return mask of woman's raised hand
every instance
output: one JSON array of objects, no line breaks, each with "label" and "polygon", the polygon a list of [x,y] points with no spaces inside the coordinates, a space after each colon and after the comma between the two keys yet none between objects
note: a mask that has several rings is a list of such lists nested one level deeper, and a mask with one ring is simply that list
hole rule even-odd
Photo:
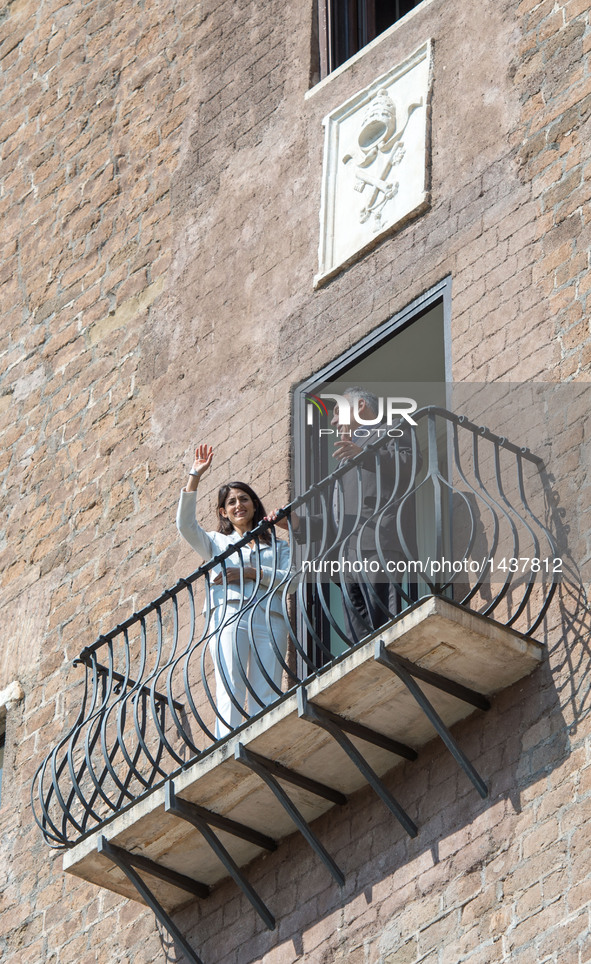
[{"label": "woman's raised hand", "polygon": [[213,447],[206,444],[201,444],[197,446],[195,453],[195,459],[193,465],[192,472],[197,473],[199,478],[210,468],[213,457]]},{"label": "woman's raised hand", "polygon": [[210,467],[213,457],[213,448],[205,444],[199,444],[195,451],[195,457],[192,468],[189,474],[189,479],[185,489],[186,492],[195,492],[202,476]]}]

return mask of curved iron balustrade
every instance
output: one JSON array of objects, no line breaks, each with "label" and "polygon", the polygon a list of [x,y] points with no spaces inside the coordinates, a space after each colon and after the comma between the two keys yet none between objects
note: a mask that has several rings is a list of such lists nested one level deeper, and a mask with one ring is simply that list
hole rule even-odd
[{"label": "curved iron balustrade", "polygon": [[[227,711],[244,723],[341,653],[427,596],[440,595],[529,635],[536,631],[548,609],[558,581],[556,544],[550,530],[552,511],[541,458],[442,408],[429,407],[414,415],[420,425],[407,444],[384,437],[297,498],[281,513],[289,520],[290,568],[279,568],[277,529],[266,522],[83,650],[75,663],[86,667],[84,687],[76,723],[40,765],[32,784],[34,816],[50,846],[68,847],[209,750],[236,729]],[[268,531],[276,564],[267,585],[246,578],[244,561],[238,549],[254,540],[251,563],[256,572],[263,534]],[[224,588],[224,604],[212,609],[209,590],[217,572]],[[353,572],[355,560],[379,564],[380,575],[372,579]],[[228,599],[228,570],[239,568],[239,600]],[[221,628],[226,633],[226,652],[220,649]]]}]

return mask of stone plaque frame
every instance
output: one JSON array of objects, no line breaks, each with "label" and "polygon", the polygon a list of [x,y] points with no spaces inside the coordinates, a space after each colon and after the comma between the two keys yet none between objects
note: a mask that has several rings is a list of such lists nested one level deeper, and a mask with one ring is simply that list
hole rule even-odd
[{"label": "stone plaque frame", "polygon": [[430,203],[429,184],[429,125],[432,78],[432,42],[428,40],[403,62],[378,78],[324,118],[325,138],[320,219],[319,272],[313,280],[316,288],[372,248],[384,238],[427,209]]}]

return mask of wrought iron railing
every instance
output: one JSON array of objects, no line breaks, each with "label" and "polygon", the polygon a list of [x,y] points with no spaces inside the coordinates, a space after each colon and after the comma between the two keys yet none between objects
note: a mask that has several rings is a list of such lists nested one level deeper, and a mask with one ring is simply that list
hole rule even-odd
[{"label": "wrought iron railing", "polygon": [[419,427],[402,440],[385,434],[291,503],[279,516],[287,520],[287,538],[267,521],[84,649],[75,662],[86,669],[76,722],[38,768],[32,790],[34,815],[49,845],[67,848],[178,772],[311,675],[428,596],[440,595],[526,634],[534,634],[543,620],[560,577],[560,563],[552,530],[552,507],[542,461],[528,451],[442,408],[429,407],[414,415]]}]

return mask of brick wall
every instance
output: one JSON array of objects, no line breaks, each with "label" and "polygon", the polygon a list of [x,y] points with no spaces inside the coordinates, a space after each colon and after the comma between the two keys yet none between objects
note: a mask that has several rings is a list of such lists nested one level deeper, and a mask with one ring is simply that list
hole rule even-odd
[{"label": "brick wall", "polygon": [[[589,12],[583,2],[484,1],[478,12],[459,0],[433,0],[353,66],[305,99],[310,74],[313,3],[247,2],[110,3],[13,0],[0,9],[0,103],[2,110],[0,289],[2,298],[0,423],[2,626],[0,689],[19,678],[26,694],[7,716],[7,755],[0,815],[0,948],[6,960],[34,964],[146,964],[167,959],[151,912],[63,874],[59,857],[43,844],[29,808],[30,781],[42,756],[76,716],[80,675],[70,662],[83,646],[195,567],[196,559],[178,540],[172,519],[193,442],[215,442],[215,468],[203,489],[203,515],[211,514],[213,489],[229,475],[252,479],[263,498],[278,503],[289,494],[290,389],[449,273],[453,277],[452,352],[456,380],[589,380],[590,340],[588,316]],[[323,817],[315,829],[348,874],[341,894],[296,837],[248,871],[281,923],[271,935],[230,883],[177,917],[207,963],[395,964],[518,961],[589,962],[589,699],[587,687],[589,619],[575,581],[567,583],[545,629],[551,657],[547,666],[497,699],[491,713],[459,726],[458,739],[491,785],[491,798],[482,804],[438,743],[422,752],[418,765],[393,772],[389,782],[422,828],[410,844],[370,792],[354,797],[337,820]],[[434,40],[431,209],[315,293],[323,116],[429,38]]]}]

